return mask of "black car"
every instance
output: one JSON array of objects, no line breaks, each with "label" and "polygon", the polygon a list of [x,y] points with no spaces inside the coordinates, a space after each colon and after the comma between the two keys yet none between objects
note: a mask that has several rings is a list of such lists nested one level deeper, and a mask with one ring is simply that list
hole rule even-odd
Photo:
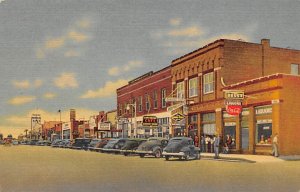
[{"label": "black car", "polygon": [[178,157],[179,159],[184,158],[185,160],[196,159],[200,159],[200,148],[196,147],[195,146],[193,141],[192,138],[186,137],[177,137],[170,139],[168,144],[164,149],[162,155],[166,157],[164,158],[168,161],[170,157]]},{"label": "black car", "polygon": [[82,149],[87,150],[88,148],[89,143],[90,145],[91,139],[89,138],[76,138],[74,143],[72,144],[71,148],[74,149]]},{"label": "black car", "polygon": [[88,147],[88,150],[93,151],[97,150],[95,148],[98,143],[101,142],[101,139],[92,139],[93,140],[89,143]]},{"label": "black car", "polygon": [[51,147],[59,147],[59,146],[62,141],[63,140],[57,140],[59,139],[55,140],[54,140],[51,145]]},{"label": "black car", "polygon": [[148,155],[154,156],[157,158],[163,157],[162,156],[162,154],[163,148],[167,146],[168,142],[168,140],[164,138],[152,137],[145,142],[140,145],[139,146],[135,152],[137,154],[141,157],[145,157],[143,156]]},{"label": "black car", "polygon": [[100,149],[101,152],[114,153],[119,153],[121,149],[124,145],[127,139],[126,138],[122,138],[120,139],[111,139],[104,147]]},{"label": "black car", "polygon": [[136,153],[135,152],[137,148],[138,148],[140,144],[144,143],[147,140],[145,139],[127,139],[123,147],[121,148],[120,153],[121,153],[126,156],[130,154]]}]

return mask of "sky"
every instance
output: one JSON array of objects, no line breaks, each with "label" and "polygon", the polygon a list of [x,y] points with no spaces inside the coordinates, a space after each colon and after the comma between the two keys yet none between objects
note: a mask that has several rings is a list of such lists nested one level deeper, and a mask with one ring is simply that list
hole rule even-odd
[{"label": "sky", "polygon": [[10,133],[16,135],[24,133],[24,129],[30,129],[30,118],[33,113],[41,113],[42,121],[59,120],[58,110],[62,111],[62,121],[67,121],[69,117],[69,109],[76,109],[77,117],[88,120],[90,116],[95,115],[100,111],[109,111],[117,108],[116,101],[116,89],[124,85],[130,80],[150,71],[157,71],[169,65],[172,60],[214,41],[222,38],[260,43],[261,39],[266,38],[271,40],[271,46],[296,49],[300,49],[300,0],[208,0],[157,0],[153,1],[145,0],[0,0],[0,132],[5,136]]}]

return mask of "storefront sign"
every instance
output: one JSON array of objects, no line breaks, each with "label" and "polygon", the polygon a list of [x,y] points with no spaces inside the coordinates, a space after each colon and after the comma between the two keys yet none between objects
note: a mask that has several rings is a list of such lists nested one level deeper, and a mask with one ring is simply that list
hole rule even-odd
[{"label": "storefront sign", "polygon": [[142,125],[145,126],[158,126],[158,120],[156,116],[145,116],[143,117],[143,121]]},{"label": "storefront sign", "polygon": [[173,105],[169,107],[167,107],[167,110],[168,112],[173,111],[185,105],[184,103],[179,103],[174,105]]},{"label": "storefront sign", "polygon": [[224,126],[236,126],[236,122],[226,122],[225,121]]},{"label": "storefront sign", "polygon": [[183,98],[171,97],[166,97],[165,100],[167,102],[184,102],[185,100]]},{"label": "storefront sign", "polygon": [[172,119],[176,121],[180,121],[184,119],[185,117],[183,114],[177,113],[173,115],[172,114]]},{"label": "storefront sign", "polygon": [[239,115],[240,114],[242,110],[242,106],[240,105],[227,105],[226,108],[227,113],[231,115]]},{"label": "storefront sign", "polygon": [[266,106],[262,107],[258,107],[255,109],[256,115],[271,114],[272,112],[272,107],[270,106]]},{"label": "storefront sign", "polygon": [[236,99],[240,100],[244,99],[244,91],[236,90],[225,90],[225,94],[224,92],[225,96],[224,94],[225,99]]},{"label": "storefront sign", "polygon": [[110,123],[106,122],[102,122],[100,123],[99,124],[99,130],[102,131],[110,131]]}]

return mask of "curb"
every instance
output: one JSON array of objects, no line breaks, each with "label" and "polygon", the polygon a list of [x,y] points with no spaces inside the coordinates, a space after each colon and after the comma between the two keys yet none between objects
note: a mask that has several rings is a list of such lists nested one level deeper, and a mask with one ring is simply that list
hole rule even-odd
[{"label": "curb", "polygon": [[220,161],[224,160],[227,161],[225,160],[233,161],[237,161],[251,163],[256,163],[256,161],[251,160],[243,158],[229,157],[225,157],[219,156],[219,158],[218,159],[214,159],[214,156],[208,155],[200,155],[201,158],[206,158],[212,160]]}]

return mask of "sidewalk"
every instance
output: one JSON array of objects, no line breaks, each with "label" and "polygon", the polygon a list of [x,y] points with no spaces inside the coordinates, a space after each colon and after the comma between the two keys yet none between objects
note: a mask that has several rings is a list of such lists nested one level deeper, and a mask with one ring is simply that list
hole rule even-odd
[{"label": "sidewalk", "polygon": [[[215,160],[219,160],[238,161],[242,161],[252,163],[256,163],[275,162],[282,162],[285,160],[300,160],[300,156],[295,157],[291,158],[282,157],[277,158],[272,156],[260,155],[241,154],[222,154],[222,152],[219,156],[219,157],[220,158]],[[208,159],[214,159],[214,153],[201,153],[201,158]]]}]

